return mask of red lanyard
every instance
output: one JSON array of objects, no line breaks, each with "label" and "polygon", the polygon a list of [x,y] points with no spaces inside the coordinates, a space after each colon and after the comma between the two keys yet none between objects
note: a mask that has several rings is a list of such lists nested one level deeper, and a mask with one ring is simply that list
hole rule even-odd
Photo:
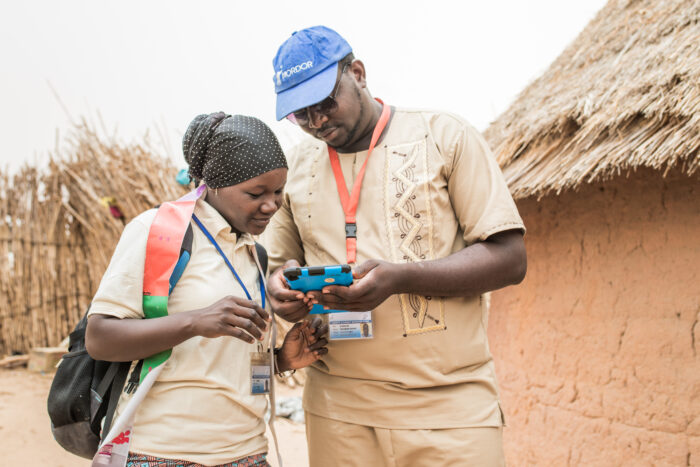
[{"label": "red lanyard", "polygon": [[334,174],[341,203],[345,216],[345,226],[347,257],[347,263],[355,263],[357,247],[356,240],[356,212],[359,200],[360,191],[368,160],[380,136],[387,125],[391,112],[390,107],[379,100],[383,106],[381,114],[373,132],[366,160],[362,166],[354,183],[351,194],[349,195],[336,150],[329,146],[328,149],[331,165]]}]

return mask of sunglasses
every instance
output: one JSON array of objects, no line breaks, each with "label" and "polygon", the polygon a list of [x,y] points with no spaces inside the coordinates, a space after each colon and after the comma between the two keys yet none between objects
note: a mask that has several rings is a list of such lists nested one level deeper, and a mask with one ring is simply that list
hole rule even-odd
[{"label": "sunglasses", "polygon": [[299,125],[305,125],[309,124],[311,112],[321,114],[328,116],[337,110],[338,106],[336,99],[336,97],[340,89],[340,85],[342,77],[350,63],[346,63],[342,69],[339,77],[330,95],[320,102],[288,114],[286,118],[293,123]]}]

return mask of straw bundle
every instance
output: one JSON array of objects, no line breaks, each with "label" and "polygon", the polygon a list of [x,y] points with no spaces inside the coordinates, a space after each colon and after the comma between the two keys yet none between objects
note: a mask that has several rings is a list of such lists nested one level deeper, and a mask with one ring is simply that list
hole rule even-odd
[{"label": "straw bundle", "polygon": [[[25,353],[32,347],[57,345],[65,338],[85,311],[108,263],[124,224],[136,215],[165,199],[174,199],[186,191],[174,182],[175,169],[168,160],[153,155],[147,145],[122,145],[101,140],[85,123],[72,134],[70,154],[64,158],[53,157],[45,171],[25,166],[15,176],[0,173],[0,354]],[[99,201],[105,197],[112,197],[124,215],[122,219],[115,218]]]},{"label": "straw bundle", "polygon": [[486,130],[485,135],[494,151],[514,196],[518,198],[557,192],[644,166],[666,171],[676,166],[689,175],[695,174],[700,163],[700,0],[611,0],[542,76],[525,89],[510,107]]}]

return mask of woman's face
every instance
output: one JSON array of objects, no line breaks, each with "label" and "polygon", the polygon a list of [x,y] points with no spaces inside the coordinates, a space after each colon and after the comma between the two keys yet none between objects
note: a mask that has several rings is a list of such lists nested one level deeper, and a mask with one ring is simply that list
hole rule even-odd
[{"label": "woman's face", "polygon": [[269,223],[271,218],[281,205],[283,190],[286,182],[287,174],[287,168],[278,168],[238,184],[216,189],[209,189],[206,196],[206,201],[214,207],[228,222],[236,233],[249,233],[255,235],[261,234]]}]

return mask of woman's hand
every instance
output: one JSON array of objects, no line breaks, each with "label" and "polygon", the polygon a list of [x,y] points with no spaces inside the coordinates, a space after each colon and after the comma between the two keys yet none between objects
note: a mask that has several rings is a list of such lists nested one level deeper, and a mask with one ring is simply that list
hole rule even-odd
[{"label": "woman's hand", "polygon": [[263,334],[268,328],[271,319],[268,313],[264,310],[254,301],[232,296],[226,296],[208,307],[190,312],[193,334],[209,338],[214,338],[224,336],[229,336],[237,338],[252,344],[256,340],[262,340]]},{"label": "woman's hand", "polygon": [[329,351],[326,347],[328,340],[324,335],[328,333],[328,324],[322,324],[321,318],[315,317],[312,321],[306,320],[296,323],[289,331],[285,337],[282,347],[279,350],[277,357],[277,363],[278,371],[283,371],[299,369],[308,366],[320,358]]},{"label": "woman's hand", "polygon": [[302,292],[290,289],[288,284],[283,274],[283,270],[287,268],[300,266],[296,260],[289,260],[284,265],[273,272],[268,279],[267,284],[268,297],[272,308],[274,312],[286,320],[292,322],[298,321],[306,316],[309,312],[312,306],[310,299]]}]

